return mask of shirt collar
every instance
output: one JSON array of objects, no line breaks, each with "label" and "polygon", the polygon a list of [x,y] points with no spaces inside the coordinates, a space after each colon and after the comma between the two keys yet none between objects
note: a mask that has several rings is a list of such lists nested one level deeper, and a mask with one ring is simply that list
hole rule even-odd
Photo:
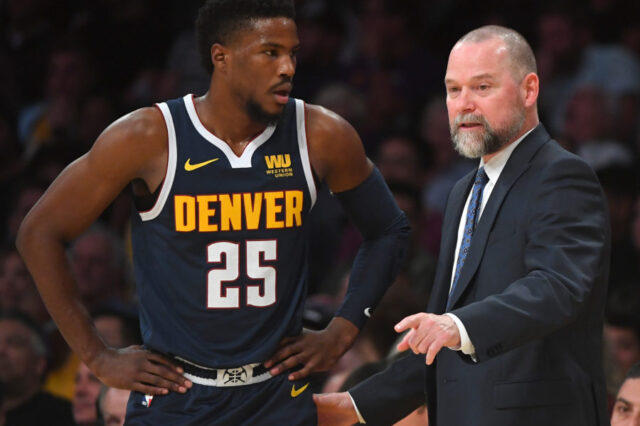
[{"label": "shirt collar", "polygon": [[490,182],[495,183],[500,175],[512,153],[524,138],[536,128],[534,127],[528,131],[519,138],[501,150],[492,158],[486,163],[481,159],[479,167],[483,167],[488,177]]}]

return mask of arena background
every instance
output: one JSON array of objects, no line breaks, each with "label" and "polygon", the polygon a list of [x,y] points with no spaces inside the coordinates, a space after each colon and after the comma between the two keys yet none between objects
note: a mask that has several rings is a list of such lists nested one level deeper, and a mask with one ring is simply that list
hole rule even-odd
[{"label": "arena background", "polygon": [[[606,193],[612,218],[613,250],[606,333],[609,392],[614,393],[624,371],[640,357],[640,205],[638,201],[638,153],[640,149],[640,3],[629,0],[534,1],[411,0],[399,1],[296,0],[301,47],[292,96],[330,108],[345,117],[359,131],[368,155],[376,162],[402,208],[408,213],[414,229],[409,259],[396,283],[354,347],[334,370],[320,378],[315,390],[338,389],[347,375],[362,364],[386,359],[396,337],[390,326],[403,316],[426,307],[438,252],[441,217],[447,190],[475,164],[460,159],[450,146],[443,82],[448,52],[457,38],[483,23],[514,27],[530,41],[537,57],[541,86],[539,105],[542,123],[566,147],[586,159],[598,173]],[[0,0],[0,239],[3,243],[0,261],[0,309],[23,309],[45,329],[50,347],[47,389],[70,399],[74,388],[56,385],[55,379],[71,357],[52,325],[29,276],[13,247],[19,222],[65,165],[88,150],[97,136],[110,122],[131,110],[188,93],[203,94],[209,84],[195,49],[193,23],[201,1],[139,0]],[[85,300],[95,312],[106,308],[126,318],[135,316],[134,284],[129,270],[129,191],[125,191],[102,216],[101,223],[70,248],[70,256],[79,284],[88,288]],[[361,238],[325,188],[313,213],[310,296],[305,316],[308,326],[318,328],[327,323],[343,294],[345,277]]]}]

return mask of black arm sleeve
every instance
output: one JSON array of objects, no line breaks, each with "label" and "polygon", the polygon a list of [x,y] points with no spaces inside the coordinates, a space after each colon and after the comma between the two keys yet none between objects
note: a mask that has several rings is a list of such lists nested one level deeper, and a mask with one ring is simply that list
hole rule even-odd
[{"label": "black arm sleeve", "polygon": [[401,358],[397,359],[389,365],[387,369],[371,377],[352,388],[348,390],[367,425],[372,426],[384,426],[393,424],[406,416],[425,402],[425,355],[409,353]]},{"label": "black arm sleeve", "polygon": [[380,172],[375,167],[368,178],[354,189],[334,194],[365,239],[353,263],[348,289],[343,303],[336,314],[347,319],[360,328],[364,325],[368,315],[375,307],[393,281],[406,254],[410,229],[406,216],[398,207]]}]

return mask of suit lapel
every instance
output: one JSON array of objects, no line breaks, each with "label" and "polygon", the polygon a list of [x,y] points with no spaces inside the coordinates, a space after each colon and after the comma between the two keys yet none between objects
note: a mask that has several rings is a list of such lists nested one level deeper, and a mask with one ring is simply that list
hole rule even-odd
[{"label": "suit lapel", "polygon": [[[550,138],[543,126],[539,124],[520,144],[510,156],[495,185],[474,232],[469,252],[461,271],[452,299],[451,306],[455,305],[470,283],[479,265],[484,253],[489,235],[505,198],[514,184],[523,173],[529,168],[531,159],[540,147]],[[454,251],[456,242],[454,238]],[[454,259],[451,258],[451,265]]]}]

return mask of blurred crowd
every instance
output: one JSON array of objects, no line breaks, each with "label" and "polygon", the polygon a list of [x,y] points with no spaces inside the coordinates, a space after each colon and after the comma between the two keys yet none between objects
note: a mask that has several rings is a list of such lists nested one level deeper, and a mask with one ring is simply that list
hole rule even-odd
[{"label": "blurred crowd", "polygon": [[[331,109],[350,121],[359,133],[369,157],[376,163],[413,227],[410,254],[402,271],[354,345],[334,369],[316,380],[316,392],[343,389],[381,368],[394,353],[395,333],[392,326],[403,317],[424,309],[429,295],[438,254],[442,213],[450,187],[477,165],[456,155],[450,140],[443,82],[448,50],[463,33],[480,25],[493,23],[516,28],[531,42],[536,54],[541,85],[540,116],[548,131],[568,149],[585,158],[597,172],[607,196],[612,222],[613,248],[605,331],[605,369],[612,401],[629,368],[640,359],[640,202],[638,196],[638,155],[640,151],[640,3],[626,0],[549,1],[467,0],[297,0],[296,4],[301,45],[293,96]],[[0,424],[38,424],[30,407],[49,407],[45,418],[61,419],[59,424],[109,424],[106,417],[120,418],[107,408],[127,399],[125,394],[105,388],[69,350],[50,319],[31,278],[13,244],[21,220],[67,164],[85,153],[107,125],[128,111],[189,93],[203,94],[210,84],[195,48],[193,21],[202,1],[140,0],[0,0],[0,312]],[[83,299],[105,341],[117,348],[141,342],[136,317],[135,283],[131,274],[129,219],[133,205],[128,187],[102,215],[99,222],[68,246],[69,257]],[[326,188],[322,188],[312,217],[309,295],[304,321],[309,328],[324,328],[344,294],[350,264],[362,239]],[[414,414],[424,425],[424,410]]]}]

